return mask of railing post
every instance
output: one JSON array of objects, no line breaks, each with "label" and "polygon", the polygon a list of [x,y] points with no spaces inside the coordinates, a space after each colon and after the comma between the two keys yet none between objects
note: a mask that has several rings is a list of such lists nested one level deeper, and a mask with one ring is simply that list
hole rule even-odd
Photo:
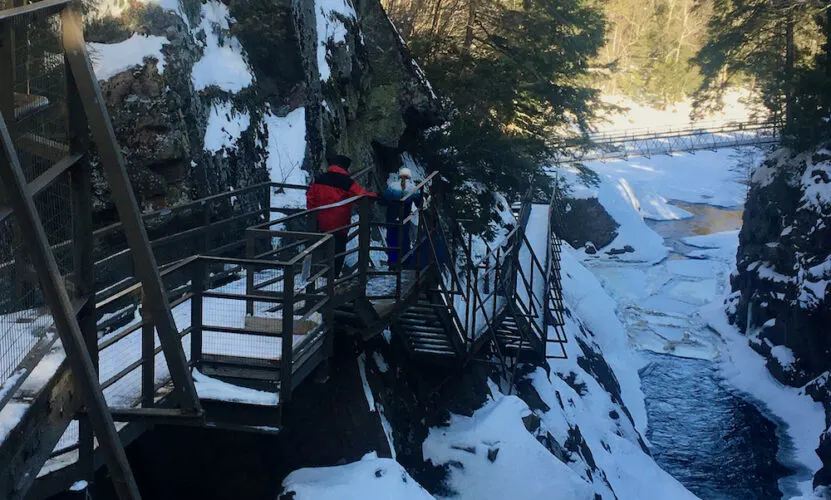
[{"label": "railing post", "polygon": [[497,305],[498,293],[499,288],[498,287],[500,275],[500,262],[501,248],[497,248],[495,267],[493,285],[493,294],[494,300],[493,298],[492,318],[496,318]]},{"label": "railing post", "polygon": [[325,326],[327,331],[324,346],[324,356],[328,359],[333,355],[334,349],[334,333],[335,329],[334,320],[334,311],[333,302],[335,295],[335,282],[337,278],[334,271],[334,264],[335,246],[334,237],[329,236],[329,241],[326,247],[326,264],[329,269],[327,276],[327,286],[326,286],[328,301],[325,306],[323,317]]},{"label": "railing post", "polygon": [[211,214],[212,204],[210,199],[203,201],[203,250],[207,256],[210,252],[211,240],[211,234],[212,232],[210,228],[211,220]]},{"label": "railing post", "polygon": [[366,296],[367,275],[369,264],[370,230],[370,199],[364,196],[359,202],[359,243],[358,260],[359,282],[362,290],[361,295]]},{"label": "railing post", "polygon": [[[253,231],[247,229],[246,234],[246,259],[255,259],[255,240]],[[254,275],[255,271],[252,266],[245,265],[246,273],[246,294],[250,296],[255,294],[254,285]],[[254,312],[254,302],[250,299],[246,299],[246,316],[253,316]]]},{"label": "railing post", "polygon": [[415,281],[416,293],[419,293],[419,287],[422,264],[422,238],[423,224],[425,224],[423,211],[420,207],[418,210],[418,218],[416,234],[416,243],[415,254],[416,260]]},{"label": "railing post", "polygon": [[[475,313],[475,308],[471,308],[472,286],[472,272],[474,272],[473,266],[472,245],[472,234],[468,234],[468,239],[467,252],[471,252],[466,256],[467,258],[465,264],[467,273],[465,287],[466,285],[465,324],[465,336],[468,343],[472,336],[471,329],[471,312]],[[450,264],[455,266],[455,261]]]},{"label": "railing post", "polygon": [[286,266],[283,268],[284,276],[283,305],[282,312],[282,332],[281,337],[282,341],[280,365],[281,369],[281,384],[280,395],[281,402],[290,402],[293,389],[293,341],[294,319],[294,290],[295,272],[293,266]]},{"label": "railing post", "polygon": [[[476,334],[477,320],[476,316],[477,312],[477,308],[475,305],[472,309],[471,328],[469,335],[471,342],[475,341],[477,338]],[[474,300],[476,301],[479,296],[478,292],[478,288],[479,272],[478,267],[473,267],[474,279],[472,290],[474,290]],[[484,303],[480,304],[484,315],[486,312]]]},{"label": "railing post", "polygon": [[190,339],[191,355],[190,364],[197,370],[202,359],[203,334],[202,328],[203,320],[203,302],[204,278],[206,270],[205,261],[198,259],[193,262],[192,276],[191,319],[191,328]]},{"label": "railing post", "polygon": [[152,315],[149,308],[145,306],[144,294],[142,294],[140,309],[142,323],[141,338],[141,354],[142,358],[141,383],[142,407],[149,408],[154,406],[155,380],[155,329]]}]

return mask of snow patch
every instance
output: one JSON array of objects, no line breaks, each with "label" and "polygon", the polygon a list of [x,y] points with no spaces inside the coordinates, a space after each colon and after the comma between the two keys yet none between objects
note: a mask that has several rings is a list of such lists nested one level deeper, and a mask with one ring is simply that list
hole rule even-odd
[{"label": "snow patch", "polygon": [[276,406],[279,402],[279,393],[273,393],[252,389],[231,384],[209,377],[194,369],[192,372],[195,387],[200,398],[211,400],[255,405],[260,406]]},{"label": "snow patch", "polygon": [[[201,6],[201,21],[199,28],[205,33],[205,40],[203,46],[204,53],[200,60],[194,64],[191,77],[195,90],[200,91],[210,86],[216,86],[223,90],[233,94],[249,86],[253,80],[253,73],[246,60],[243,49],[237,38],[229,35],[231,17],[227,6],[216,0],[211,0]],[[222,32],[221,39],[218,32]]]},{"label": "snow patch", "polygon": [[216,153],[224,149],[231,149],[240,137],[243,131],[247,130],[250,124],[250,114],[246,111],[241,111],[234,110],[231,102],[220,102],[212,105],[208,119],[204,142],[206,151]]},{"label": "snow patch", "polygon": [[402,466],[392,459],[380,458],[373,452],[363,457],[360,461],[345,465],[330,467],[300,469],[289,474],[283,482],[284,493],[294,493],[295,500],[387,500],[391,499],[404,500],[421,500],[434,498],[408,475]]},{"label": "snow patch", "polygon": [[329,80],[331,73],[331,69],[326,58],[329,44],[336,45],[345,44],[348,31],[344,23],[345,19],[354,21],[356,15],[354,10],[347,0],[315,0],[316,24],[318,41],[317,52],[317,59],[320,78],[324,82]]},{"label": "snow patch", "polygon": [[147,36],[135,33],[128,39],[121,42],[112,44],[96,43],[89,43],[94,72],[99,81],[105,81],[118,74],[144,64],[145,58],[153,58],[157,60],[157,69],[160,75],[165,68],[165,61],[162,51],[162,47],[169,42],[165,37],[151,35]]}]

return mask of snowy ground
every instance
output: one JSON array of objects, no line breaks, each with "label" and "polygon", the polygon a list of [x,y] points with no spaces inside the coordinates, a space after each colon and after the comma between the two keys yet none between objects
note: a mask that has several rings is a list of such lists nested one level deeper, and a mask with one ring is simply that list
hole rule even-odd
[{"label": "snowy ground", "polygon": [[[588,255],[581,249],[570,252],[592,271],[617,304],[617,315],[625,326],[631,348],[688,357],[715,360],[725,380],[760,406],[761,410],[778,423],[781,446],[779,460],[797,471],[779,484],[787,497],[810,494],[812,475],[821,465],[814,451],[824,427],[824,413],[821,406],[795,389],[782,386],[771,377],[764,365],[764,359],[749,348],[746,339],[727,323],[722,302],[729,290],[729,274],[734,269],[740,222],[740,206],[744,199],[748,169],[761,159],[761,152],[747,149],[742,151],[724,150],[687,155],[588,164],[600,176],[594,185],[582,185],[576,171],[564,172],[564,177],[575,186],[574,195],[596,198],[620,225],[619,234],[608,248],[619,248],[628,243],[636,252],[616,256],[606,254],[601,248],[596,255]],[[721,210],[694,204],[737,208],[733,210]],[[700,221],[712,216],[712,227]],[[670,204],[670,200],[689,209],[684,210]],[[687,221],[694,213],[707,214]],[[659,232],[671,238],[666,241]]]}]

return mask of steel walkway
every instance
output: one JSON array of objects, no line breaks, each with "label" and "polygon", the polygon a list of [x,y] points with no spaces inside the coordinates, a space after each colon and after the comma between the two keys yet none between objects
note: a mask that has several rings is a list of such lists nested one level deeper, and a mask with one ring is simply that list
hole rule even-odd
[{"label": "steel walkway", "polygon": [[[479,241],[441,211],[443,194],[430,174],[417,186],[430,200],[410,213],[402,213],[398,232],[411,231],[413,244],[403,257],[404,267],[386,264],[386,250],[402,250],[402,242],[388,246],[384,218],[368,195],[343,201],[355,208],[344,255],[335,255],[334,235],[314,231],[318,210],[271,206],[273,191],[308,189],[298,185],[262,183],[141,215],[85,47],[78,15],[67,0],[15,3],[14,7],[0,10],[0,67],[13,69],[0,74],[0,292],[0,499],[39,498],[59,492],[79,479],[91,479],[96,468],[106,464],[120,498],[140,497],[123,447],[153,425],[201,426],[268,433],[280,432],[282,408],[292,403],[293,394],[333,354],[336,335],[366,341],[389,329],[419,366],[457,367],[484,359],[498,367],[506,381],[512,383],[520,362],[540,363],[566,355],[559,281],[559,240],[556,229],[562,208],[556,190],[545,208],[548,229],[543,247],[531,245],[525,231],[532,200],[517,204],[517,221],[498,242]],[[116,206],[115,223],[93,228],[89,129]],[[379,186],[373,166],[354,173]],[[334,276],[335,257],[345,258],[344,273]],[[486,254],[474,258],[474,244]]]}]

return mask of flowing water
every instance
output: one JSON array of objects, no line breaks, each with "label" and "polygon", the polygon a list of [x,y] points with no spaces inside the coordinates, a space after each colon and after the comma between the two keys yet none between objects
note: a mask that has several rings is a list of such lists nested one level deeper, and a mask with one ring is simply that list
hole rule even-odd
[{"label": "flowing water", "polygon": [[[702,499],[763,499],[780,498],[779,480],[789,471],[776,460],[779,447],[775,425],[741,394],[734,390],[723,380],[713,359],[718,351],[718,338],[694,312],[700,304],[693,300],[690,309],[655,310],[640,305],[624,308],[624,316],[638,316],[630,323],[660,334],[667,342],[664,353],[643,352],[645,364],[641,376],[649,424],[647,435],[656,462]],[[650,226],[663,237],[672,251],[668,261],[652,267],[664,266],[668,271],[660,273],[666,281],[650,299],[667,291],[692,290],[699,285],[706,289],[716,285],[713,294],[722,293],[727,285],[725,264],[712,263],[712,274],[673,275],[667,262],[687,259],[686,254],[695,249],[681,241],[682,237],[735,230],[741,226],[742,209],[695,205],[676,204],[696,216],[685,220],[650,222]],[[675,294],[672,299],[684,303],[684,295]],[[644,343],[655,352],[654,344],[648,341]]]}]

